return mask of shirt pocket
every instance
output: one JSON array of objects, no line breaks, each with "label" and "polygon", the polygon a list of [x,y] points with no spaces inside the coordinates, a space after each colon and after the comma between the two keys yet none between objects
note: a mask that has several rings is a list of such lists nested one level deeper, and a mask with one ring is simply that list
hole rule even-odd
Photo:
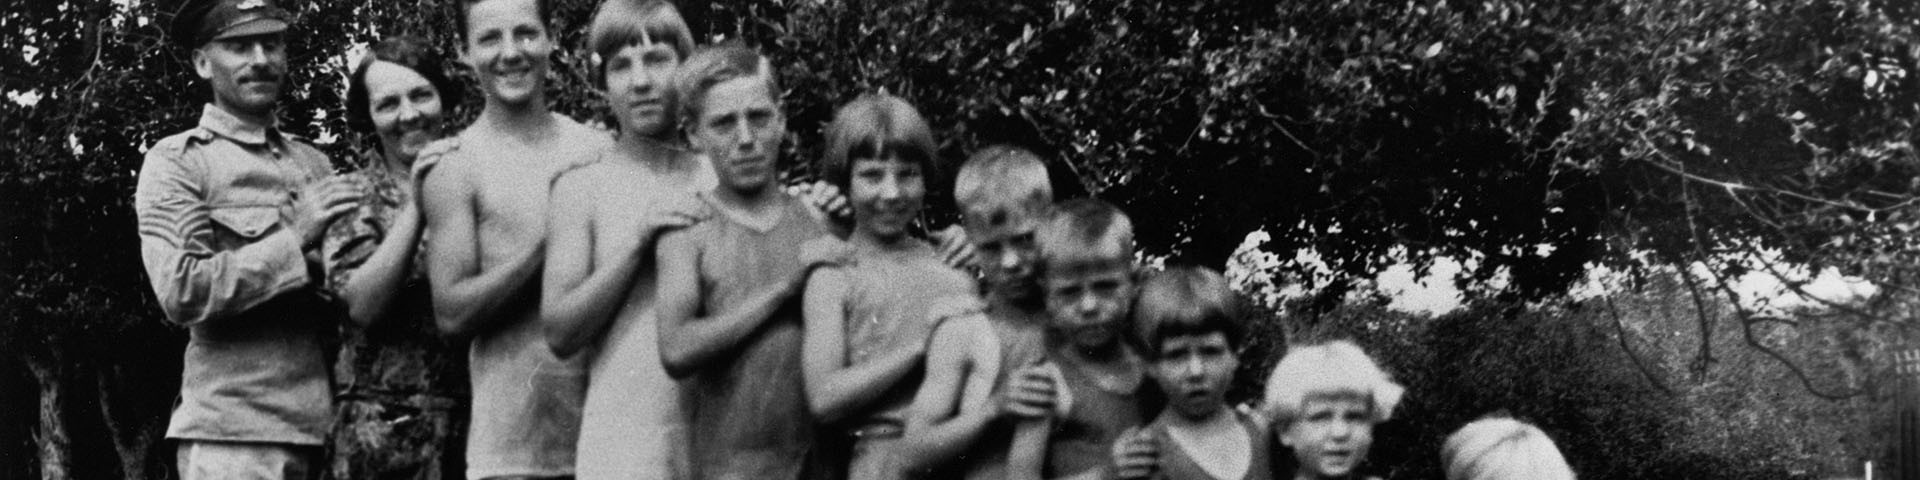
[{"label": "shirt pocket", "polygon": [[209,216],[215,226],[214,247],[217,251],[226,251],[236,249],[256,242],[275,231],[280,223],[280,208],[273,205],[255,204],[253,205],[232,205],[218,206],[211,208]]}]

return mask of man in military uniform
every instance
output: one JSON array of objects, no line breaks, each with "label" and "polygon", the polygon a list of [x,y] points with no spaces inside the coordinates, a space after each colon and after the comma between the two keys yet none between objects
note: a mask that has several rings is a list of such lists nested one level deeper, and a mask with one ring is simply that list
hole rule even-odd
[{"label": "man in military uniform", "polygon": [[210,85],[213,95],[194,128],[158,141],[147,153],[139,175],[135,204],[144,265],[167,320],[190,329],[180,395],[166,434],[177,443],[178,466],[182,479],[311,479],[332,417],[322,334],[333,328],[339,314],[317,295],[319,247],[327,223],[358,205],[359,186],[329,176],[329,160],[308,142],[278,130],[274,113],[286,76],[285,34],[290,16],[270,0],[195,0],[175,18],[172,39],[191,50],[194,71]]}]

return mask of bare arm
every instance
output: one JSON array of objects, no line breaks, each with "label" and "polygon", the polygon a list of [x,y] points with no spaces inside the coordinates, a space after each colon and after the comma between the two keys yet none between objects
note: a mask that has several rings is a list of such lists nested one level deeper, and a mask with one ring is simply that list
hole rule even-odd
[{"label": "bare arm", "polygon": [[602,234],[603,225],[595,223],[595,199],[586,176],[569,174],[562,177],[556,184],[548,215],[550,223],[547,233],[548,248],[546,253],[541,300],[541,323],[547,344],[558,357],[569,357],[604,333],[626,296],[642,259],[644,239]]},{"label": "bare arm", "polygon": [[1022,420],[1018,425],[1009,451],[1007,477],[1012,480],[1039,480],[1043,478],[1048,441],[1053,419],[1049,417],[1043,418]]},{"label": "bare arm", "polygon": [[[881,355],[857,365],[847,365],[846,304],[848,281],[845,270],[836,268],[815,269],[806,284],[804,297],[804,320],[803,376],[809,405],[816,420],[822,423],[835,423],[858,414],[918,366],[924,352],[925,337],[913,333],[924,330],[901,324],[902,337],[912,341],[892,345]],[[884,322],[921,322],[921,319],[879,319]]]},{"label": "bare arm", "polygon": [[674,378],[684,378],[702,369],[717,359],[727,357],[766,322],[798,289],[799,277],[776,283],[738,304],[726,306],[722,311],[706,312],[707,316],[699,317],[703,295],[698,268],[701,253],[689,231],[669,233],[661,239],[655,249],[659,277],[656,304],[660,333],[659,337],[661,358],[664,369]]},{"label": "bare arm", "polygon": [[422,195],[431,241],[428,260],[436,322],[442,334],[457,338],[469,337],[506,317],[494,313],[512,303],[531,301],[528,297],[539,293],[536,279],[543,258],[542,242],[538,242],[505,265],[483,271],[479,260],[475,187],[467,165],[457,164],[439,166],[437,175],[429,175],[424,182]]},{"label": "bare arm", "polygon": [[908,473],[942,468],[968,451],[990,424],[1001,415],[992,397],[1000,360],[997,345],[985,341],[993,337],[979,335],[972,328],[987,328],[985,317],[976,316],[946,320],[936,330],[926,359],[925,376],[906,415],[906,433],[897,452],[903,467]]},{"label": "bare arm", "polygon": [[357,267],[345,267],[334,262],[339,253],[330,251],[328,269],[351,268],[351,272],[338,274],[330,271],[330,276],[344,275],[344,279],[336,287],[342,299],[346,302],[350,319],[360,326],[368,326],[381,317],[391,305],[396,293],[403,287],[413,266],[411,261],[421,233],[420,212],[413,203],[400,206],[393,225],[369,257]]}]

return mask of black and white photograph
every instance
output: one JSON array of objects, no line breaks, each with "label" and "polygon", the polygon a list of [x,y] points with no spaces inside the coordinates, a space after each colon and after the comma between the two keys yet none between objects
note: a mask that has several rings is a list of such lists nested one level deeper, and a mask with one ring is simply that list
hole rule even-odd
[{"label": "black and white photograph", "polygon": [[1570,480],[1641,479],[1920,480],[1920,0],[0,0],[0,480]]}]

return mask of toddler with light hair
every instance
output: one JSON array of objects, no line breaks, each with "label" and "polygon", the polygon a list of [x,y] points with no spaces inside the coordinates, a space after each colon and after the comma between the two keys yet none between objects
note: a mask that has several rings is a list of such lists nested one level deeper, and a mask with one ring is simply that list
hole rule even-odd
[{"label": "toddler with light hair", "polygon": [[1448,437],[1441,453],[1448,480],[1573,480],[1575,475],[1554,443],[1542,430],[1528,423],[1510,418],[1485,418],[1470,423]]},{"label": "toddler with light hair", "polygon": [[1358,346],[1351,341],[1339,340],[1326,343],[1293,347],[1276,366],[1268,379],[1265,394],[1267,413],[1271,415],[1278,442],[1293,451],[1291,456],[1276,454],[1276,459],[1295,459],[1292,479],[1349,478],[1364,461],[1372,445],[1374,425],[1389,420],[1405,391]]}]

